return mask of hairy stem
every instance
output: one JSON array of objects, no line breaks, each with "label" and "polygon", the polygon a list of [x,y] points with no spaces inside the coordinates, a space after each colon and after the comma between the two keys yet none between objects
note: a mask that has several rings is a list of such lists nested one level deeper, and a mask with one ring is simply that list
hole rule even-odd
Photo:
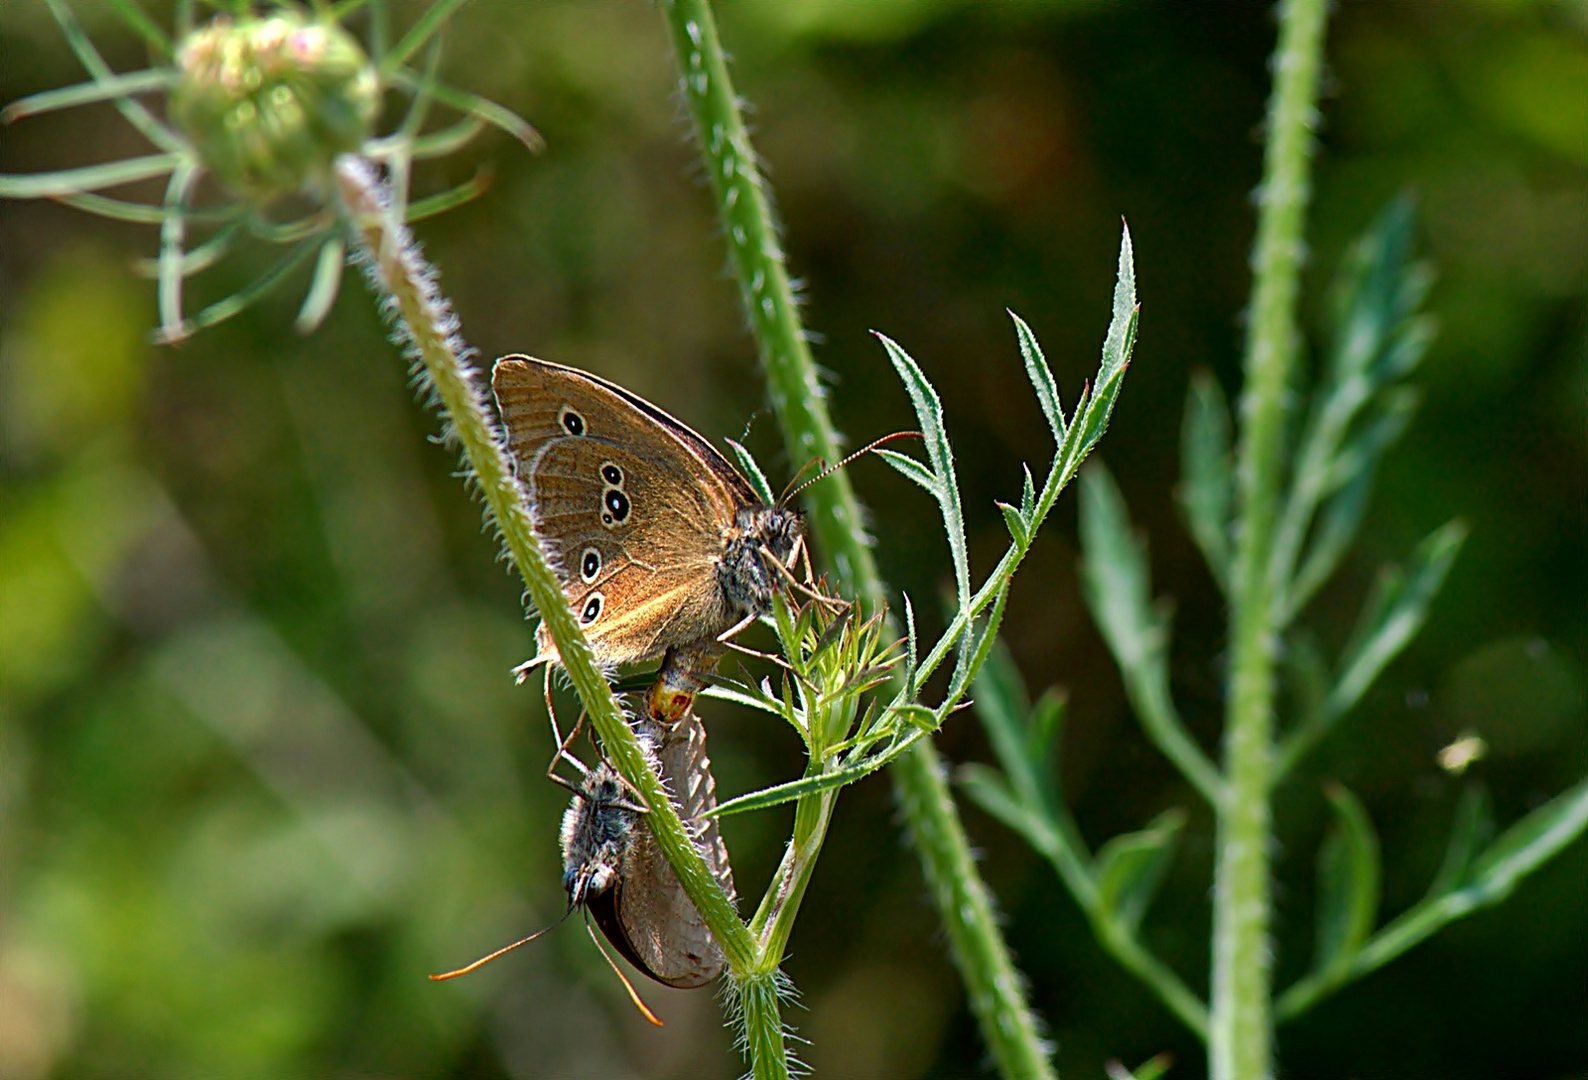
[{"label": "hairy stem", "polygon": [[1296,298],[1304,251],[1303,228],[1310,191],[1310,162],[1316,95],[1326,20],[1326,0],[1289,0],[1281,7],[1279,44],[1274,59],[1275,84],[1270,99],[1241,413],[1242,427],[1238,461],[1239,518],[1232,579],[1231,654],[1224,748],[1227,789],[1218,817],[1214,899],[1213,976],[1210,1033],[1210,1075],[1217,1080],[1261,1080],[1272,1075],[1270,813],[1269,793],[1273,752],[1273,681],[1276,637],[1276,591],[1270,568],[1285,456],[1286,403],[1297,353]]},{"label": "hairy stem", "polygon": [[347,154],[338,160],[335,171],[336,188],[352,227],[353,241],[373,290],[382,297],[407,355],[421,368],[445,419],[444,437],[460,446],[474,480],[534,603],[557,644],[560,657],[602,741],[604,750],[629,782],[639,789],[651,808],[646,820],[657,842],[719,942],[733,971],[748,972],[757,953],[753,941],[682,825],[662,785],[650,767],[595,661],[535,536],[504,446],[487,408],[482,387],[471,365],[453,313],[436,285],[436,277],[393,212],[385,189],[370,163]]},{"label": "hairy stem", "polygon": [[[663,7],[680,65],[684,93],[718,209],[786,447],[796,463],[813,456],[837,461],[841,449],[801,324],[763,185],[707,0],[664,0]],[[1030,1011],[948,787],[940,759],[930,741],[924,740],[892,766],[895,787],[949,936],[955,958],[988,1045],[1005,1077],[1054,1076]],[[840,579],[870,610],[881,610],[887,594],[864,535],[860,505],[847,476],[840,472],[806,490],[805,504],[816,538]]]}]

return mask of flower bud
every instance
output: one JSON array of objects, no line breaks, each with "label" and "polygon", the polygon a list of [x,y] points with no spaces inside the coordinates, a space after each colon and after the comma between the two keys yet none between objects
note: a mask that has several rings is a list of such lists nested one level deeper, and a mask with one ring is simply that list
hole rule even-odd
[{"label": "flower bud", "polygon": [[180,79],[170,95],[169,118],[193,143],[202,161],[227,187],[244,196],[261,200],[323,184],[336,154],[356,150],[372,133],[380,102],[379,84],[374,67],[353,37],[335,22],[315,21],[285,11],[265,18],[217,19],[186,37],[177,51]]}]

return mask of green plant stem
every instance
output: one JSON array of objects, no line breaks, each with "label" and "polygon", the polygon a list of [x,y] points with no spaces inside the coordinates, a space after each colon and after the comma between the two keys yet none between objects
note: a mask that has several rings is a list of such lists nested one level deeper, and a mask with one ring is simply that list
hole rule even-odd
[{"label": "green plant stem", "polygon": [[[840,446],[804,335],[762,181],[729,75],[713,16],[706,0],[664,0],[663,7],[680,65],[685,95],[712,192],[716,201],[786,447],[795,462],[811,457],[838,460]],[[976,865],[935,748],[924,739],[892,767],[895,788],[947,929],[955,958],[988,1045],[1006,1078],[1055,1076]],[[814,534],[841,581],[872,610],[881,610],[887,594],[864,536],[861,508],[847,476],[841,471],[806,491],[805,503]]]},{"label": "green plant stem", "polygon": [[1327,10],[1326,0],[1288,0],[1281,9],[1254,263],[1255,274],[1246,354],[1238,471],[1237,549],[1233,568],[1231,657],[1224,748],[1227,795],[1218,816],[1214,898],[1214,933],[1209,1074],[1217,1080],[1260,1080],[1272,1074],[1270,844],[1271,830],[1269,793],[1273,751],[1273,693],[1276,586],[1269,572],[1285,457],[1286,404],[1297,354],[1296,298],[1303,253],[1303,228],[1309,196],[1312,129]]},{"label": "green plant stem", "polygon": [[373,289],[393,301],[398,337],[421,367],[444,413],[446,438],[459,444],[493,521],[524,581],[531,599],[558,645],[559,656],[602,741],[604,751],[650,806],[646,824],[718,941],[733,972],[749,973],[757,954],[755,943],[687,834],[658,778],[650,767],[594,659],[535,535],[505,448],[491,420],[451,311],[403,225],[394,219],[388,199],[372,167],[361,159],[344,155],[335,169],[336,186]]}]

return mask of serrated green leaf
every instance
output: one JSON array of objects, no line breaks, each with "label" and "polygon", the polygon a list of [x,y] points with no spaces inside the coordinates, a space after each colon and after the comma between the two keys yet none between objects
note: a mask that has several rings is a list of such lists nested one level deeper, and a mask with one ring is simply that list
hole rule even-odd
[{"label": "serrated green leaf", "polygon": [[1027,373],[1054,438],[1056,448],[1064,443],[1066,431],[1066,423],[1056,383],[1038,342],[1027,323],[1012,311],[1007,311],[1015,324],[1021,352]]},{"label": "serrated green leaf", "polygon": [[907,632],[907,644],[905,682],[906,700],[915,696],[915,683],[918,664],[918,650],[916,624],[913,612],[913,606],[908,594],[903,594],[903,601],[905,609]]},{"label": "serrated green leaf", "polygon": [[1476,855],[1492,838],[1494,827],[1491,805],[1487,790],[1482,784],[1474,783],[1465,787],[1456,806],[1445,856],[1428,890],[1428,897],[1437,897],[1452,891],[1467,883],[1469,870]]},{"label": "serrated green leaf", "polygon": [[1140,924],[1173,854],[1174,848],[1187,817],[1183,809],[1173,808],[1160,815],[1145,829],[1113,838],[1101,848],[1093,864],[1099,906],[1120,925],[1133,933]]},{"label": "serrated green leaf", "polygon": [[742,472],[765,506],[775,505],[777,501],[764,474],[748,449],[733,439],[725,439],[736,458]]},{"label": "serrated green leaf", "polygon": [[1369,816],[1357,797],[1341,784],[1329,784],[1325,791],[1336,816],[1319,851],[1318,876],[1317,926],[1313,970],[1319,972],[1333,971],[1349,964],[1354,955],[1370,935],[1376,920],[1379,900],[1380,864],[1378,841]]},{"label": "serrated green leaf", "polygon": [[1030,522],[1035,511],[1036,495],[1033,478],[1028,466],[1022,463],[1023,484],[1020,509],[1023,517]]},{"label": "serrated green leaf", "polygon": [[1018,508],[1002,502],[995,503],[1002,513],[1011,537],[1020,548],[1024,549],[1029,543],[1029,530],[1028,524]]},{"label": "serrated green leaf", "polygon": [[1214,577],[1223,588],[1228,588],[1230,557],[1230,528],[1233,488],[1230,411],[1222,388],[1210,374],[1203,370],[1193,376],[1188,394],[1182,430],[1182,479],[1178,496],[1192,537],[1202,553]]}]

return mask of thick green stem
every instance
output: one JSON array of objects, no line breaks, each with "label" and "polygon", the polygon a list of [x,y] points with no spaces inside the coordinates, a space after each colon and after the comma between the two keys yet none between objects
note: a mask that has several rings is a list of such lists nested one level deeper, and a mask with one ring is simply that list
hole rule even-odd
[{"label": "thick green stem", "polygon": [[1279,43],[1274,62],[1275,83],[1270,101],[1243,391],[1236,559],[1233,567],[1231,655],[1224,749],[1227,790],[1218,818],[1214,900],[1214,935],[1209,1074],[1217,1080],[1262,1080],[1272,1074],[1270,814],[1269,792],[1273,752],[1273,682],[1276,636],[1275,585],[1269,573],[1285,458],[1286,405],[1297,353],[1296,298],[1304,248],[1303,229],[1310,192],[1310,161],[1316,96],[1326,18],[1326,0],[1288,0],[1282,8]]},{"label": "thick green stem", "polygon": [[404,227],[393,215],[385,191],[372,167],[361,159],[346,155],[336,163],[337,192],[352,226],[353,238],[373,288],[391,301],[398,338],[422,369],[445,415],[445,435],[458,443],[533,602],[557,643],[560,658],[602,740],[604,750],[629,782],[639,788],[651,809],[646,820],[657,842],[718,941],[733,971],[748,972],[757,953],[753,940],[685,830],[656,775],[648,765],[567,604],[558,581],[539,546],[504,447],[489,416],[479,384],[466,359],[468,351],[456,329],[456,320]]},{"label": "thick green stem", "polygon": [[[663,6],[681,68],[684,91],[784,440],[792,459],[839,459],[840,445],[804,335],[762,181],[736,99],[710,7],[705,0],[664,0]],[[948,933],[954,955],[987,1042],[1005,1077],[1054,1076],[978,869],[934,747],[924,739],[892,767],[895,787]],[[864,536],[860,506],[847,476],[840,472],[806,490],[805,505],[817,540],[842,582],[872,610],[880,610],[887,594]]]}]

